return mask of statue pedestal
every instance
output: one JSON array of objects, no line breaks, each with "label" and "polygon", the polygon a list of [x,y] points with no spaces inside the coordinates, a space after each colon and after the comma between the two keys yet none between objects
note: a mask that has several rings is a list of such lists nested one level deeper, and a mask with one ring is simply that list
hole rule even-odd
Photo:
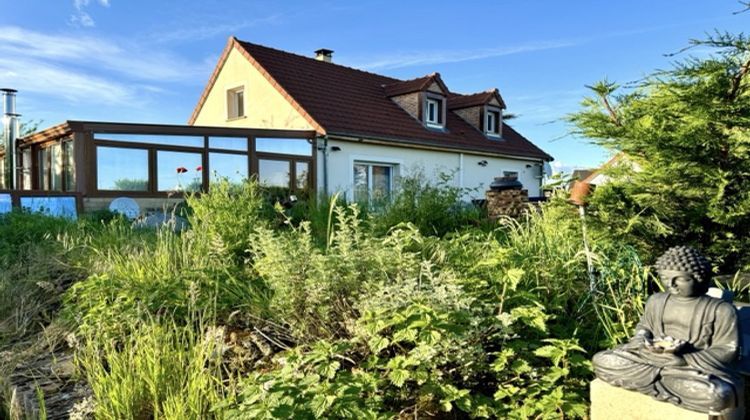
[{"label": "statue pedestal", "polygon": [[610,385],[598,379],[591,381],[590,388],[591,409],[590,416],[591,420],[607,420],[611,419],[626,420],[662,420],[669,419],[692,420],[707,420],[712,417],[707,414],[693,411],[678,407],[672,404],[655,400],[649,396]]}]

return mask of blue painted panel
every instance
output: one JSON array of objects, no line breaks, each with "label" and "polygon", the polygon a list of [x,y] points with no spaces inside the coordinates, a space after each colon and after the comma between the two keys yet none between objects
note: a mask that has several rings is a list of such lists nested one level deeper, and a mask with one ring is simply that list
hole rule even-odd
[{"label": "blue painted panel", "polygon": [[6,193],[2,193],[1,195],[0,193],[0,214],[9,213],[12,209],[12,205],[11,198],[10,194]]},{"label": "blue painted panel", "polygon": [[76,198],[71,196],[31,197],[22,197],[20,199],[20,206],[27,211],[44,213],[51,216],[68,218],[69,219],[76,219],[77,215]]}]

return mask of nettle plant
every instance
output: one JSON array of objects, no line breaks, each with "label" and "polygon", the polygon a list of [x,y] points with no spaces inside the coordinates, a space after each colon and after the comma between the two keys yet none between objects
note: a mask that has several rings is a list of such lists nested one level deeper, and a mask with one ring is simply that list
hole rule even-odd
[{"label": "nettle plant", "polygon": [[423,237],[413,225],[400,225],[383,238],[372,237],[361,226],[355,210],[336,209],[337,220],[326,249],[314,249],[309,230],[304,224],[281,235],[269,235],[261,231],[252,252],[256,255],[255,268],[273,292],[271,308],[298,338],[301,344],[277,355],[267,366],[241,380],[237,396],[221,405],[231,416],[261,418],[295,417],[388,418],[405,415],[432,416],[455,412],[478,417],[536,417],[585,416],[586,382],[590,374],[588,360],[575,339],[552,339],[546,325],[553,318],[531,294],[518,288],[527,281],[525,271],[515,267],[508,251],[490,236],[485,236],[482,253],[465,253],[474,262],[453,268],[439,240]]}]

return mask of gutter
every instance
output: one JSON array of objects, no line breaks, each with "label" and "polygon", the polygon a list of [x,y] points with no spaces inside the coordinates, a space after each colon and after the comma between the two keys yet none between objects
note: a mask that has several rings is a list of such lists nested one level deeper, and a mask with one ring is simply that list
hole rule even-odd
[{"label": "gutter", "polygon": [[[367,138],[361,136],[342,133],[328,133],[330,137],[339,140],[382,145],[396,147],[406,147],[437,151],[450,152],[469,153],[481,156],[498,157],[516,159],[521,159],[536,162],[543,162],[548,160],[542,157],[534,157],[526,155],[517,155],[480,151],[468,148],[454,147],[443,147],[426,145],[421,143],[395,138],[391,139],[383,137],[378,138],[371,137]],[[394,143],[396,141],[399,143]]]},{"label": "gutter", "polygon": [[[322,161],[323,173],[323,191],[326,197],[328,197],[328,153],[329,155],[328,146],[328,136],[324,136],[315,138],[316,142],[316,151],[322,151],[323,157]],[[323,142],[322,148],[320,143],[321,139]]]}]

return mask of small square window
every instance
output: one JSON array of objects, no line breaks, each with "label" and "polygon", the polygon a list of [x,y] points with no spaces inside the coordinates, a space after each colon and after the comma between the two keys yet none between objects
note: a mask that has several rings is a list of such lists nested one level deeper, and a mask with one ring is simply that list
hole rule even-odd
[{"label": "small square window", "polygon": [[243,117],[245,116],[244,107],[244,87],[238,87],[227,91],[227,119],[233,119]]},{"label": "small square window", "polygon": [[443,127],[443,102],[441,99],[433,98],[427,98],[425,102],[425,121],[428,126]]},{"label": "small square window", "polygon": [[500,132],[500,126],[501,122],[500,117],[500,112],[491,110],[488,110],[486,113],[485,130],[486,134],[492,136],[499,136]]}]

